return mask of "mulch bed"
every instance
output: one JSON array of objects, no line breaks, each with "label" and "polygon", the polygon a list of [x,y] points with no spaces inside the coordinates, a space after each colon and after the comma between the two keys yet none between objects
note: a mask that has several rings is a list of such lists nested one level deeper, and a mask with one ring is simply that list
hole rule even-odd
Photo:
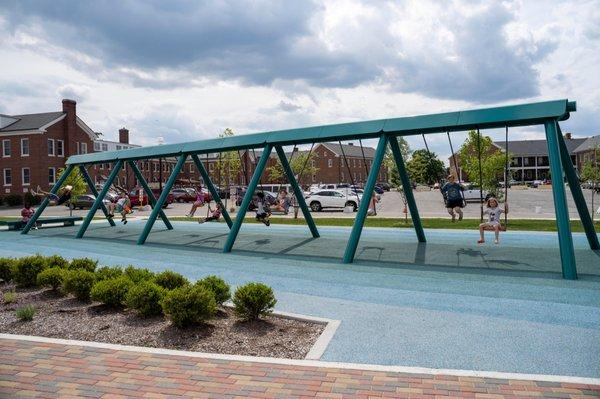
[{"label": "mulch bed", "polygon": [[[186,328],[176,328],[164,317],[141,318],[134,311],[109,309],[103,304],[82,302],[70,297],[64,297],[47,289],[16,289],[18,298],[16,302],[7,305],[0,297],[0,332],[6,333],[100,342],[149,347],[229,354],[300,359],[304,358],[325,327],[321,324],[288,319],[271,315],[259,321],[247,322],[241,321],[235,317],[232,310],[226,307],[219,310],[216,317],[204,324]],[[32,321],[24,322],[18,320],[15,315],[15,310],[27,305],[34,305],[37,311]],[[12,285],[4,285],[0,288],[3,293],[14,289]]]}]

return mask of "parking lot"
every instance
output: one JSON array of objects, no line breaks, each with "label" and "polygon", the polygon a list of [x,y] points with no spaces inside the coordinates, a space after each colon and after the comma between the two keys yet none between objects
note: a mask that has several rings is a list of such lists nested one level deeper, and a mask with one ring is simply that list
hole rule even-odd
[{"label": "parking lot", "polygon": [[[538,188],[536,189],[509,189],[508,196],[510,218],[529,219],[555,219],[552,192],[551,188]],[[414,192],[421,217],[444,217],[448,216],[444,208],[444,204],[439,190],[421,191]],[[383,195],[377,209],[378,217],[403,217],[404,204],[400,194],[391,190]],[[189,211],[191,204],[185,204],[173,203],[166,210],[167,216],[185,216]],[[345,213],[340,210],[327,210],[320,212],[313,212],[314,217],[354,217],[354,213]],[[475,202],[468,204],[464,211],[466,218],[479,218],[479,205]],[[64,207],[49,207],[44,211],[44,216],[63,216],[68,214],[68,209]],[[567,186],[567,198],[571,218],[578,218],[577,212]],[[0,209],[0,216],[20,216],[20,208]],[[591,190],[583,190],[589,208],[591,211]],[[149,215],[149,211],[136,211],[132,217],[145,217]],[[206,215],[206,207],[197,210],[196,216]],[[600,206],[600,195],[596,195],[595,207],[597,211]],[[73,215],[85,215],[88,211],[74,210]],[[232,203],[230,199],[228,203],[228,209]],[[596,214],[596,218],[600,218],[600,214]],[[292,213],[286,217],[293,217]]]}]

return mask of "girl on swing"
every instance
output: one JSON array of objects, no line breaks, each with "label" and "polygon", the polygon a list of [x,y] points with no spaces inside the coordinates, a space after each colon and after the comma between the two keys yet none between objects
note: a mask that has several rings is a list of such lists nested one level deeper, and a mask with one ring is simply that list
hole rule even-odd
[{"label": "girl on swing", "polygon": [[30,193],[34,196],[42,197],[47,196],[50,202],[49,205],[52,206],[56,206],[61,205],[66,203],[71,200],[72,194],[73,186],[67,185],[56,194],[53,194],[49,192],[44,191],[38,186],[36,191],[30,188]]},{"label": "girl on swing", "polygon": [[203,223],[211,221],[217,221],[220,219],[221,215],[221,207],[220,203],[217,202],[214,210],[211,210],[210,205],[209,203],[208,206],[208,214],[206,218],[199,218],[198,223],[202,224]]},{"label": "girl on swing", "polygon": [[195,211],[200,207],[204,206],[204,195],[202,192],[202,186],[198,186],[196,190],[196,198],[189,213],[186,216],[190,218],[194,216]]},{"label": "girl on swing", "polygon": [[497,244],[499,243],[499,234],[501,227],[500,221],[500,217],[502,213],[508,213],[508,203],[504,203],[504,209],[501,209],[498,202],[495,197],[490,197],[486,203],[486,208],[483,213],[484,215],[488,215],[488,221],[480,224],[479,226],[480,238],[477,243],[482,245],[485,241],[484,234],[485,228],[493,229],[495,235],[495,239],[494,243]]},{"label": "girl on swing", "polygon": [[452,174],[447,177],[447,183],[441,188],[441,192],[444,197],[446,203],[446,207],[448,212],[452,218],[452,222],[455,222],[457,213],[458,215],[458,220],[461,221],[463,217],[462,209],[464,206],[464,201],[462,192],[464,189],[460,184],[455,181],[455,177]]},{"label": "girl on swing", "polygon": [[268,202],[265,199],[264,191],[263,193],[262,191],[257,193],[256,208],[256,219],[261,222],[265,224],[266,226],[270,226],[270,222],[269,218],[271,214]]}]

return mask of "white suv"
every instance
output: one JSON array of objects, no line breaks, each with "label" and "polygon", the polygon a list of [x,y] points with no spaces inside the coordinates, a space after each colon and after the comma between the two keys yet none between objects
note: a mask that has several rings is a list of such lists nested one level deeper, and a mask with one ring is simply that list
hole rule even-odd
[{"label": "white suv", "polygon": [[353,211],[356,211],[362,195],[351,194],[347,195],[345,193],[335,190],[322,190],[311,193],[306,196],[306,201],[312,211],[317,212],[325,208],[335,208],[342,209],[346,207],[352,207]]}]

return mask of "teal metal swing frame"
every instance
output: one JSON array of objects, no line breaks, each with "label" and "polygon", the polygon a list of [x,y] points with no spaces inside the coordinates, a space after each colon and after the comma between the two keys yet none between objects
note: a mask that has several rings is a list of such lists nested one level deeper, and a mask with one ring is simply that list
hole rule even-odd
[{"label": "teal metal swing frame", "polygon": [[[571,191],[591,249],[598,250],[600,246],[577,176],[560,130],[559,122],[568,119],[571,112],[576,112],[576,103],[563,99],[552,101],[416,116],[319,126],[259,133],[190,142],[70,156],[66,162],[67,167],[50,192],[56,193],[77,165],[84,172],[86,166],[103,163],[113,163],[113,170],[100,193],[96,191],[86,171],[84,177],[92,192],[97,195],[94,203],[77,232],[77,238],[83,237],[92,219],[99,208],[107,213],[102,201],[124,163],[130,165],[154,207],[137,241],[138,246],[145,243],[157,218],[161,218],[169,230],[173,228],[162,208],[187,158],[191,157],[216,201],[221,202],[220,197],[198,155],[216,152],[263,149],[235,219],[233,221],[222,204],[223,216],[230,230],[222,252],[231,252],[235,243],[254,192],[267,165],[271,152],[275,150],[292,187],[312,236],[318,238],[319,232],[283,150],[283,146],[335,141],[378,139],[377,147],[364,189],[363,198],[371,198],[388,144],[399,172],[418,241],[425,244],[426,238],[402,155],[396,137],[495,128],[541,125],[545,127],[551,173],[555,182],[564,181],[565,176]],[[553,184],[552,188],[555,207],[563,279],[577,279],[577,271],[564,184]],[[145,180],[135,164],[136,160],[146,160],[161,157],[175,157],[177,162],[158,199],[154,197]],[[366,217],[369,201],[361,201],[346,247],[343,258],[344,264],[353,262]],[[27,234],[50,201],[45,199],[21,233]]]}]

